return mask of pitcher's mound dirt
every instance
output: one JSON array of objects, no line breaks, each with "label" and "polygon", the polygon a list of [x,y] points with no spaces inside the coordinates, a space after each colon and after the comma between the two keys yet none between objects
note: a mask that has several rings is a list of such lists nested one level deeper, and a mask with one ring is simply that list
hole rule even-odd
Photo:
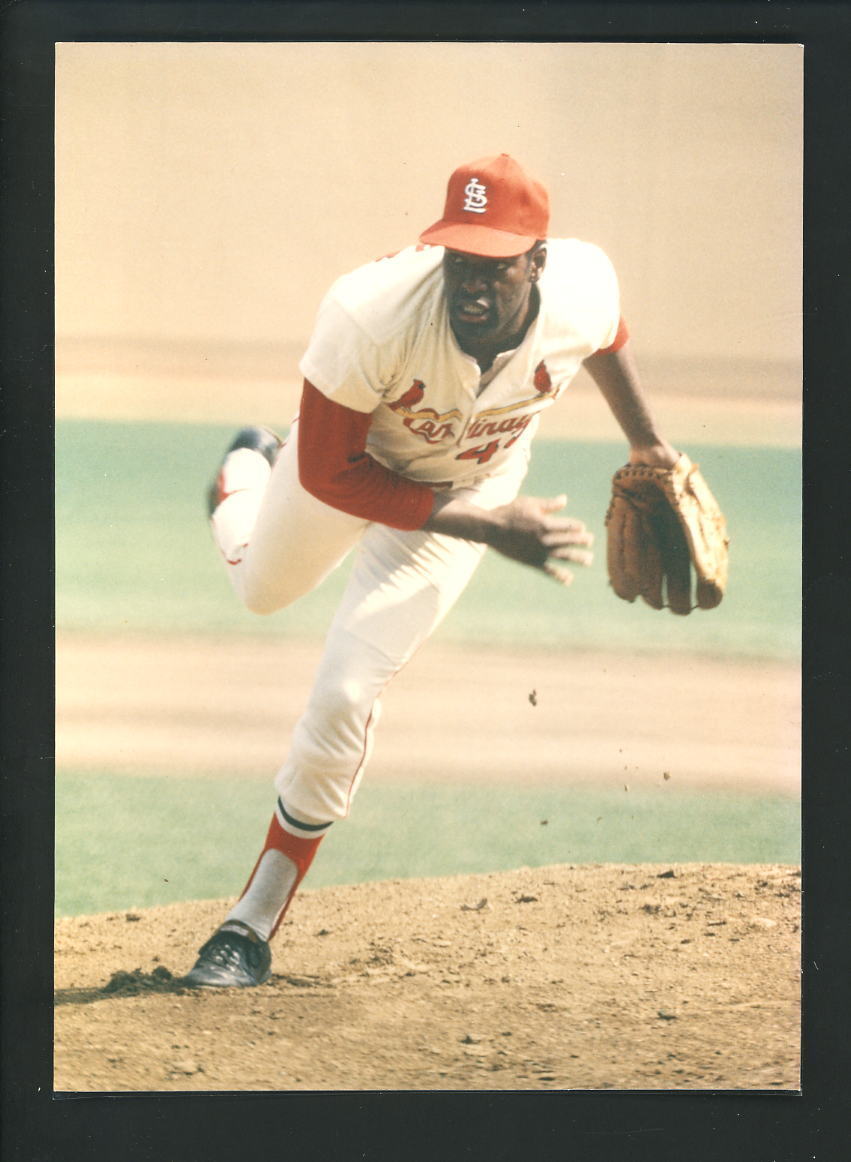
[{"label": "pitcher's mound dirt", "polygon": [[222,918],[227,900],[57,920],[55,1089],[62,1091],[219,1090],[798,1089],[800,872],[794,867],[717,865],[608,865],[525,869],[484,875],[376,883],[303,892],[274,943],[273,977],[261,989],[195,991],[180,985],[199,945]]}]

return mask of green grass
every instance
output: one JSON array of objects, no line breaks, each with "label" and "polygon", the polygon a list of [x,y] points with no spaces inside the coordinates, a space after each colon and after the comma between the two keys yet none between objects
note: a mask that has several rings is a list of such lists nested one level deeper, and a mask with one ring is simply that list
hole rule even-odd
[{"label": "green grass", "polygon": [[[800,862],[799,806],[795,796],[678,790],[673,784],[623,792],[582,787],[367,784],[360,791],[352,818],[331,829],[309,878],[308,887],[386,879],[473,873],[557,863],[654,862]],[[236,895],[245,883],[263,840],[275,797],[269,780],[115,776],[68,770],[57,779],[56,913],[73,915]]]},{"label": "green grass", "polygon": [[[469,588],[436,637],[446,640],[514,645],[692,652],[736,656],[794,658],[798,655],[800,628],[800,453],[795,449],[689,447],[690,456],[699,462],[728,517],[732,538],[730,587],[721,608],[684,619],[616,600],[606,584],[604,518],[611,472],[624,460],[622,444],[537,442],[525,493],[570,494],[570,511],[584,518],[597,537],[597,561],[591,570],[578,569],[574,585],[567,592],[542,576],[489,553]],[[281,636],[314,636],[326,630],[345,580],[346,566],[293,608],[263,619],[242,610],[229,588],[204,520],[202,495],[231,431],[217,426],[67,420],[57,424],[57,617],[60,628],[128,632],[260,633]]]}]

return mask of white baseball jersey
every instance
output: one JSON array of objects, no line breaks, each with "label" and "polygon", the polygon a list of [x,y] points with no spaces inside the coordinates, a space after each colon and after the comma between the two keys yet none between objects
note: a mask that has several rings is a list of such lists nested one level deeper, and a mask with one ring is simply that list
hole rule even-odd
[{"label": "white baseball jersey", "polygon": [[[347,274],[334,284],[321,305],[312,339],[300,366],[305,378],[329,399],[371,417],[366,450],[387,468],[415,481],[458,488],[467,502],[487,509],[511,502],[519,487],[540,413],[565,390],[585,357],[614,343],[620,319],[617,282],[609,261],[597,247],[578,241],[549,241],[548,259],[540,281],[540,311],[516,351],[503,353],[484,376],[475,360],[460,350],[449,323],[441,265],[443,248],[411,248]],[[262,614],[281,608],[316,586],[353,548],[355,557],[340,606],[330,628],[307,708],[295,728],[289,753],[275,780],[278,794],[292,816],[316,826],[347,816],[368,759],[384,687],[434,630],[462,592],[486,550],[484,544],[419,528],[400,530],[374,517],[356,516],[323,501],[304,489],[299,478],[298,439],[288,439],[272,470],[255,452],[233,453],[228,459],[227,497],[214,512],[212,526],[234,588],[248,607]]]},{"label": "white baseball jersey", "polygon": [[450,325],[442,271],[443,248],[416,246],[359,268],[337,280],[323,299],[308,349],[299,365],[303,375],[330,400],[373,416],[367,443],[369,453],[391,470],[426,484],[460,487],[492,475],[516,469],[518,456],[526,461],[541,412],[561,395],[587,356],[614,343],[620,316],[618,281],[610,261],[597,246],[577,240],[547,240],[547,262],[539,282],[540,311],[517,349],[499,356],[484,378],[475,359],[461,350]]}]

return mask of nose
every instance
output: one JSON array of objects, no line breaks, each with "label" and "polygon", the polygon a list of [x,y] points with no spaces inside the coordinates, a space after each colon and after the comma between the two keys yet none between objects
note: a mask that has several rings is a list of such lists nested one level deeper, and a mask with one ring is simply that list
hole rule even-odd
[{"label": "nose", "polygon": [[481,293],[486,290],[488,285],[484,275],[480,268],[468,267],[463,273],[460,285],[463,290],[469,294],[474,294]]}]

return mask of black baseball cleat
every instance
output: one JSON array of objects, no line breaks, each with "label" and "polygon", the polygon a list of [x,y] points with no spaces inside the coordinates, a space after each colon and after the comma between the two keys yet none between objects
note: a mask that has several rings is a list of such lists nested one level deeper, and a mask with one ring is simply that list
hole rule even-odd
[{"label": "black baseball cleat", "polygon": [[254,987],[265,983],[270,977],[271,954],[269,944],[245,925],[235,926],[226,925],[218,929],[200,949],[198,960],[190,972],[184,978],[183,983],[193,987],[225,988],[230,987]]},{"label": "black baseball cleat", "polygon": [[224,480],[224,464],[230,453],[243,448],[258,452],[273,466],[284,442],[269,428],[249,426],[240,430],[225,452],[215,479],[207,491],[207,513],[211,517],[216,508],[228,495]]}]

